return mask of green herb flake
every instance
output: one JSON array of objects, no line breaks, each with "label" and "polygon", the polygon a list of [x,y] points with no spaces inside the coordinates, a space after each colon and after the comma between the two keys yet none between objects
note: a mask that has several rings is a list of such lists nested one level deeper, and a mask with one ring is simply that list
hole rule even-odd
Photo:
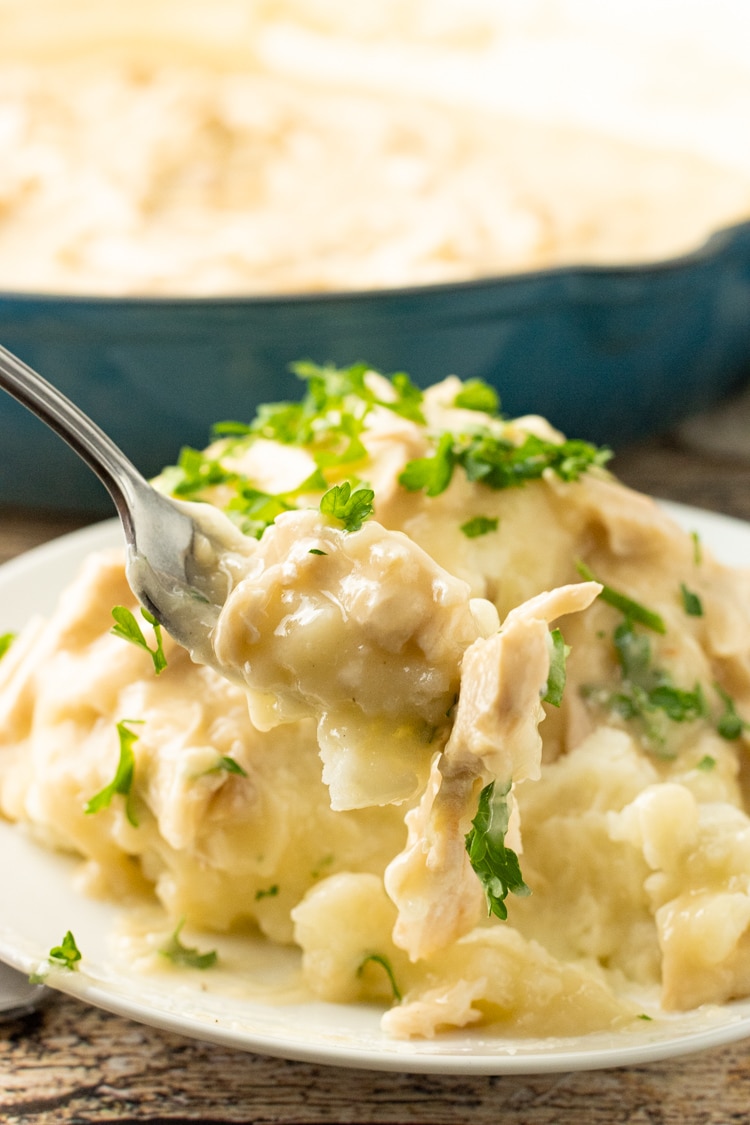
[{"label": "green herb flake", "polygon": [[470,379],[463,383],[462,387],[454,399],[454,406],[456,407],[485,413],[493,417],[498,415],[500,410],[500,401],[496,390],[490,385],[479,379]]},{"label": "green herb flake", "polygon": [[706,772],[712,771],[717,765],[716,759],[710,755],[705,755],[697,762],[696,769]]},{"label": "green herb flake", "polygon": [[434,454],[409,461],[399,476],[399,483],[408,491],[423,491],[431,498],[444,492],[450,483],[456,462],[453,446],[453,436],[449,433],[444,433],[440,439]]},{"label": "green herb flake", "polygon": [[329,854],[322,857],[317,864],[311,871],[310,875],[313,880],[317,880],[321,878],[327,870],[329,870],[333,864],[335,858],[333,854]]},{"label": "green herb flake", "polygon": [[267,888],[257,890],[255,894],[255,901],[260,901],[267,898],[273,898],[278,896],[280,892],[280,888],[278,884],[273,884]]},{"label": "green herb flake", "polygon": [[666,760],[673,756],[667,750],[667,721],[682,723],[709,717],[710,711],[702,689],[697,683],[691,691],[675,687],[667,673],[653,664],[650,639],[647,634],[637,632],[629,616],[614,631],[613,642],[621,672],[621,683],[613,690],[603,686],[586,688],[583,693],[589,701],[610,710],[626,721],[639,724],[644,741],[658,757]]},{"label": "green herb flake", "polygon": [[749,725],[737,712],[735,703],[726,691],[716,684],[714,686],[724,705],[724,709],[718,720],[717,729],[720,736],[729,742],[738,739]]},{"label": "green herb flake", "polygon": [[687,615],[697,617],[703,616],[703,606],[700,597],[695,593],[689,590],[683,581],[680,586],[680,590],[683,607]]},{"label": "green herb flake", "polygon": [[602,585],[602,589],[598,596],[601,600],[623,613],[630,621],[639,623],[660,634],[666,634],[666,626],[660,615],[597,579],[586,564],[580,561],[576,565],[578,571],[585,580],[598,582]]},{"label": "green herb flake", "polygon": [[135,757],[132,747],[138,736],[128,729],[127,724],[140,722],[140,720],[123,720],[117,724],[120,747],[118,766],[113,780],[86,803],[83,810],[87,814],[92,814],[109,807],[114,796],[121,795],[125,798],[125,810],[128,821],[134,827],[139,826],[134,807],[133,785],[135,769]]},{"label": "green herb flake", "polygon": [[465,843],[471,865],[477,875],[484,890],[489,915],[494,915],[503,920],[507,918],[507,908],[504,901],[509,893],[524,896],[529,894],[530,890],[523,880],[517,853],[505,846],[504,840],[508,828],[510,813],[508,798],[510,782],[496,792],[495,782],[491,782],[481,790],[476,815],[472,822],[472,829],[466,834]]},{"label": "green herb flake", "polygon": [[420,424],[425,423],[421,410],[422,392],[405,373],[399,372],[389,378],[391,393],[380,398],[372,380],[368,381],[369,366],[361,362],[345,368],[300,361],[292,365],[291,370],[306,383],[306,392],[301,402],[268,404],[259,408],[256,419],[251,426],[251,435],[308,448],[319,466],[339,465],[367,458],[367,452],[360,438],[368,414],[376,407],[383,408]]},{"label": "green herb flake", "polygon": [[542,701],[557,707],[561,705],[566,679],[566,660],[570,650],[565,644],[562,633],[559,629],[555,629],[550,632],[551,655],[550,660],[550,667],[545,692],[542,697]]},{"label": "green herb flake", "polygon": [[154,633],[155,645],[153,649],[149,646],[141,628],[132,612],[126,607],[120,605],[113,608],[111,612],[116,623],[111,630],[112,634],[133,644],[147,651],[151,657],[156,675],[160,674],[167,666],[167,661],[164,653],[161,626],[154,616],[144,608],[140,608],[141,615],[146,622],[151,625]]},{"label": "green herb flake", "polygon": [[323,550],[315,548],[311,548],[308,553],[313,555],[320,556],[327,556],[327,552]]},{"label": "green herb flake", "polygon": [[497,530],[499,523],[498,518],[493,518],[479,515],[460,525],[460,530],[466,537],[471,539],[483,536]]},{"label": "green herb flake", "polygon": [[693,544],[693,559],[694,565],[698,566],[701,565],[703,559],[702,548],[702,542],[699,533],[695,530],[691,532],[691,536]]},{"label": "green herb flake", "polygon": [[68,930],[62,940],[60,945],[52,947],[49,952],[49,960],[52,965],[70,970],[74,970],[81,959],[82,955],[78,947],[72,932]]},{"label": "green herb flake", "polygon": [[68,930],[59,945],[51,947],[46,964],[39,967],[37,971],[29,975],[29,983],[36,985],[44,983],[51,968],[55,968],[70,971],[75,971],[82,956],[72,932]]},{"label": "green herb flake", "polygon": [[201,970],[205,970],[214,966],[218,959],[218,953],[214,950],[202,953],[196,948],[184,946],[180,936],[185,920],[181,919],[165,946],[158,950],[159,954],[176,966]]},{"label": "green herb flake", "polygon": [[215,765],[204,771],[204,775],[208,775],[221,772],[225,772],[229,774],[240,776],[244,778],[248,776],[244,768],[233,758],[225,755],[226,756],[220,756]]},{"label": "green herb flake", "polygon": [[374,953],[366,956],[358,967],[357,975],[361,977],[367,965],[371,963],[379,965],[385,972],[388,978],[389,982],[395,1002],[399,1003],[402,999],[402,994],[396,980],[394,971],[387,957],[381,954]]},{"label": "green herb flake", "polygon": [[342,523],[346,532],[353,532],[359,530],[364,522],[374,512],[374,491],[368,488],[360,487],[352,490],[350,482],[346,481],[339,485],[335,485],[324,494],[320,502],[320,511]]},{"label": "green herb flake", "polygon": [[176,466],[169,467],[163,476],[164,482],[174,496],[184,499],[194,499],[206,490],[222,485],[235,485],[240,478],[236,472],[223,466],[219,460],[205,452],[189,447],[185,447],[181,450]]},{"label": "green herb flake", "polygon": [[446,489],[456,466],[463,468],[469,480],[496,490],[519,487],[531,481],[540,479],[548,469],[567,482],[575,481],[591,467],[605,465],[612,452],[577,440],[551,442],[529,433],[519,445],[485,428],[476,433],[462,436],[448,432],[441,435],[433,455],[415,459],[407,463],[399,478],[400,484],[411,491],[424,490],[428,496],[436,496]]},{"label": "green herb flake", "polygon": [[423,393],[412,381],[406,373],[400,372],[390,376],[391,385],[396,393],[395,401],[379,401],[379,405],[384,406],[400,416],[419,424],[424,424],[425,420],[421,408]]},{"label": "green herb flake", "polygon": [[611,456],[611,452],[578,440],[567,440],[559,443],[546,440],[528,433],[520,445],[486,431],[472,436],[455,450],[456,461],[463,467],[469,480],[478,482],[496,490],[519,487],[531,481],[540,479],[549,469],[566,482],[577,481],[583,473],[597,465],[603,465]]},{"label": "green herb flake", "polygon": [[15,639],[17,634],[13,632],[6,632],[0,636],[0,660],[7,653]]}]

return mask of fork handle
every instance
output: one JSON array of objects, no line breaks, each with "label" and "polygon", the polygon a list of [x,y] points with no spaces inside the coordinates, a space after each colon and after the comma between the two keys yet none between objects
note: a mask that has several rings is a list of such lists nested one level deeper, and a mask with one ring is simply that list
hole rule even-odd
[{"label": "fork handle", "polygon": [[113,499],[127,535],[132,531],[132,494],[147,482],[115,443],[84,412],[37,372],[0,344],[0,387],[46,424],[71,447],[100,479]]}]

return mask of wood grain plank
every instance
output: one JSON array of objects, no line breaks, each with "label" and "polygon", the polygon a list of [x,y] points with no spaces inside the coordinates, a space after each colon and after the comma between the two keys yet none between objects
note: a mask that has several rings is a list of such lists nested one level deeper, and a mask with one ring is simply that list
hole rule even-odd
[{"label": "wood grain plank", "polygon": [[346,1122],[352,1125],[454,1125],[458,1122],[478,1125],[612,1125],[725,1125],[750,1119],[750,1045],[743,1043],[663,1063],[619,1069],[551,1075],[472,1077],[391,1074],[312,1065],[258,1056],[181,1038],[88,1007],[63,996],[27,1022],[7,1026],[0,1042],[0,1121],[13,1125],[62,1125],[107,1121],[232,1123],[317,1125],[323,1122]]}]

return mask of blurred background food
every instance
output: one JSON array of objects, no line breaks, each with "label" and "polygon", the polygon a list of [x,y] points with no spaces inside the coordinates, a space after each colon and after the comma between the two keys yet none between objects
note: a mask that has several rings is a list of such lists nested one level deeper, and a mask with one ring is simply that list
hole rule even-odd
[{"label": "blurred background food", "polygon": [[[455,373],[496,383],[507,413],[542,412],[567,433],[620,445],[673,424],[743,385],[750,367],[750,150],[743,139],[750,114],[749,9],[739,0],[620,5],[564,0],[145,0],[0,0],[0,339],[91,411],[148,474],[175,457],[180,443],[205,444],[211,422],[229,416],[248,417],[258,402],[296,393],[287,364],[303,357],[346,364],[362,358],[385,370],[405,368],[422,384]],[[14,404],[0,402],[0,501],[89,508],[108,504],[96,481]]]}]

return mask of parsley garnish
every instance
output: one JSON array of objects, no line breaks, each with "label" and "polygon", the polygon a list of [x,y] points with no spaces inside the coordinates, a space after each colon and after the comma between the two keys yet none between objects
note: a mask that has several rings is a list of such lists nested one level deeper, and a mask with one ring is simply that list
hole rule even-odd
[{"label": "parsley garnish", "polygon": [[467,538],[478,538],[491,532],[497,530],[499,522],[498,518],[485,517],[480,515],[475,517],[460,525],[460,529]]},{"label": "parsley garnish", "polygon": [[363,363],[344,368],[302,361],[292,365],[292,371],[308,385],[301,403],[283,402],[261,406],[249,433],[286,444],[309,447],[318,466],[353,462],[367,455],[360,438],[367,416],[374,407],[381,407],[421,424],[424,420],[421,410],[422,393],[403,372],[389,377],[394,397],[380,398],[365,379],[370,367]]},{"label": "parsley garnish", "polygon": [[743,731],[748,728],[748,724],[738,715],[733,699],[716,683],[714,688],[724,704],[724,710],[717,724],[717,730],[721,737],[728,741],[732,741],[740,737]]},{"label": "parsley garnish", "polygon": [[142,648],[149,653],[152,659],[155,673],[160,674],[168,664],[164,653],[161,626],[154,616],[144,608],[140,609],[141,616],[153,627],[155,642],[155,649],[151,648],[148,644],[142,630],[133,614],[127,607],[119,605],[114,607],[111,612],[116,623],[111,630],[112,634]]},{"label": "parsley garnish", "polygon": [[710,755],[704,755],[697,764],[696,768],[702,771],[708,772],[712,770],[716,767],[716,759]]},{"label": "parsley garnish", "polygon": [[321,878],[325,870],[329,869],[334,862],[334,855],[330,854],[321,858],[316,867],[311,870],[311,878],[315,880]]},{"label": "parsley garnish", "polygon": [[579,561],[576,565],[579,572],[585,580],[598,582],[602,585],[602,589],[598,596],[601,600],[620,611],[632,622],[637,622],[660,634],[666,634],[666,626],[661,616],[617,590],[599,581],[585,563]]},{"label": "parsley garnish", "polygon": [[173,495],[185,499],[195,499],[198,494],[211,487],[228,484],[236,484],[241,478],[237,472],[226,468],[216,459],[199,450],[184,446],[180,453],[177,464],[164,470],[163,476],[165,485]]},{"label": "parsley garnish", "polygon": [[397,984],[394,972],[389,960],[383,955],[375,953],[365,957],[359,966],[356,975],[361,976],[365,968],[368,963],[374,963],[382,967],[388,978],[393,995],[394,1000],[399,1003],[402,999],[402,994]]},{"label": "parsley garnish", "polygon": [[260,889],[255,892],[255,901],[260,901],[263,899],[277,897],[280,891],[280,888],[278,884],[273,884],[265,889]]},{"label": "parsley garnish", "polygon": [[[680,723],[712,718],[710,707],[700,683],[691,690],[676,687],[667,672],[653,665],[650,640],[646,634],[636,632],[631,619],[627,617],[614,631],[613,640],[621,672],[621,683],[613,690],[595,686],[587,686],[583,692],[589,700],[611,710],[626,720],[638,723],[648,744],[663,758],[671,757],[664,750],[666,735],[664,720]],[[738,738],[749,725],[738,715],[732,698],[716,684],[714,688],[724,703],[724,711],[715,722],[717,732],[728,741]],[[699,764],[699,768],[709,768],[708,764]]]},{"label": "parsley garnish", "polygon": [[399,482],[409,491],[423,491],[431,498],[445,491],[451,480],[455,464],[454,439],[450,433],[444,433],[439,440],[434,455],[414,459],[408,462],[399,477]]},{"label": "parsley garnish", "polygon": [[703,607],[700,597],[695,593],[689,590],[683,581],[680,586],[680,590],[683,607],[687,615],[692,616],[699,617],[703,616]]},{"label": "parsley garnish", "polygon": [[195,948],[185,946],[181,940],[180,935],[185,921],[184,917],[178,924],[166,945],[158,951],[160,955],[166,958],[173,964],[183,967],[205,970],[215,965],[218,959],[218,953],[214,950],[202,953]]},{"label": "parsley garnish", "polygon": [[134,808],[133,786],[135,767],[135,758],[132,746],[139,736],[127,728],[128,723],[140,722],[140,720],[121,720],[117,725],[120,747],[119,761],[114,778],[107,786],[92,797],[84,807],[85,813],[92,814],[109,807],[114,796],[121,795],[125,798],[125,810],[127,819],[132,826],[137,827],[138,821]]},{"label": "parsley garnish", "polygon": [[49,956],[50,962],[57,966],[71,970],[75,969],[77,962],[81,960],[82,955],[78,947],[72,932],[68,930],[62,940],[61,944],[50,949]]},{"label": "parsley garnish", "polygon": [[454,399],[454,406],[460,408],[482,412],[494,417],[498,415],[500,410],[500,401],[496,390],[490,385],[479,379],[470,379],[464,383]]},{"label": "parsley garnish", "polygon": [[374,491],[368,488],[360,487],[352,490],[350,482],[346,481],[339,485],[335,485],[324,494],[320,502],[320,512],[341,522],[347,532],[353,532],[359,530],[364,522],[374,511]]},{"label": "parsley garnish", "polygon": [[510,812],[507,797],[511,787],[509,783],[496,792],[495,782],[491,782],[481,790],[476,815],[472,822],[472,828],[465,838],[466,847],[471,864],[483,887],[489,913],[503,920],[507,918],[507,908],[504,902],[509,892],[523,896],[530,894],[530,890],[523,880],[517,854],[511,849],[505,847],[504,839],[508,828]]},{"label": "parsley garnish", "polygon": [[407,374],[399,371],[390,377],[390,382],[397,393],[395,401],[378,403],[400,416],[423,425],[425,421],[421,408],[423,393],[420,388],[415,385]]},{"label": "parsley garnish", "polygon": [[693,561],[695,565],[701,565],[702,561],[702,544],[700,536],[697,531],[692,531],[691,536],[693,543]]},{"label": "parsley garnish", "polygon": [[233,758],[229,756],[220,756],[215,765],[204,771],[204,774],[210,774],[223,772],[244,777],[248,776],[244,768]]},{"label": "parsley garnish", "polygon": [[662,747],[666,738],[657,721],[659,711],[670,721],[681,723],[708,716],[709,712],[703,691],[697,683],[692,691],[678,688],[673,684],[668,674],[652,665],[650,639],[645,635],[634,632],[632,621],[628,618],[614,630],[614,642],[623,676],[621,687],[610,696],[610,706],[624,718],[640,720],[648,739],[655,747]]},{"label": "parsley garnish", "polygon": [[[78,947],[72,932],[68,930],[65,934],[60,944],[51,948],[48,955],[47,969],[54,967],[70,971],[76,970],[78,962],[82,959],[82,955]],[[46,977],[46,970],[42,967],[40,971],[30,974],[29,979],[30,984],[42,984]]]},{"label": "parsley garnish", "polygon": [[529,433],[519,445],[486,430],[464,436],[442,433],[433,455],[408,461],[398,480],[409,491],[423,490],[430,496],[439,495],[450,483],[455,466],[462,466],[469,481],[481,483],[496,490],[522,486],[529,481],[540,479],[548,469],[567,482],[576,480],[591,467],[605,464],[612,453],[576,439],[555,443]]},{"label": "parsley garnish", "polygon": [[566,679],[566,660],[569,650],[564,641],[562,634],[559,629],[555,629],[550,632],[550,640],[552,648],[548,678],[545,693],[541,700],[557,707],[561,705]]},{"label": "parsley garnish", "polygon": [[12,632],[7,632],[7,633],[0,635],[0,659],[6,654],[16,637],[16,634]]}]

